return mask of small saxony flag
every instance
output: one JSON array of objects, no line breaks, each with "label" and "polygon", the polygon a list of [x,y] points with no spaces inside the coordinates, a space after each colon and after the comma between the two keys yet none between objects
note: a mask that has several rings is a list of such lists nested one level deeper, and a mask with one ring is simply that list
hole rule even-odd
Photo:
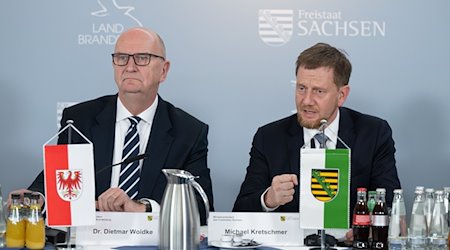
[{"label": "small saxony flag", "polygon": [[350,149],[315,149],[303,148],[300,153],[300,222],[301,228],[318,229],[349,228],[349,200],[350,172]]}]

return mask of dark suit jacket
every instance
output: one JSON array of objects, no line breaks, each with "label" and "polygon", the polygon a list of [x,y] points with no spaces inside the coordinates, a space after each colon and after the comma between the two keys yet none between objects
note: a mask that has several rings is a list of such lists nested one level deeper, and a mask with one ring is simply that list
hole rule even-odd
[{"label": "dark suit jacket", "polygon": [[[394,155],[395,151],[391,129],[386,121],[345,108],[340,108],[340,119],[338,135],[351,149],[351,183],[350,198],[351,213],[356,202],[356,187],[365,187],[372,191],[379,187],[386,187],[388,204],[392,204],[393,194],[393,189],[400,188],[400,184],[397,174]],[[299,175],[300,149],[304,145],[303,129],[298,123],[296,114],[259,128],[254,137],[250,154],[250,160],[245,179],[234,205],[233,211],[263,211],[260,201],[261,194],[271,185],[272,178],[277,175],[292,173]],[[299,212],[299,191],[297,185],[293,201],[278,208],[276,212]],[[342,143],[338,141],[337,148],[345,148]]]},{"label": "dark suit jacket", "polygon": [[[186,170],[195,176],[200,176],[196,180],[202,187],[208,196],[210,208],[213,212],[213,197],[210,171],[207,166],[207,140],[208,126],[182,110],[159,98],[158,106],[154,118],[146,151],[149,157],[144,159],[141,174],[137,199],[142,198],[152,199],[160,203],[167,183],[166,178],[160,169],[173,168]],[[96,172],[103,168],[112,164],[115,129],[117,95],[110,95],[75,105],[64,110],[61,122],[61,127],[66,126],[66,120],[74,120],[74,126],[84,134],[94,145],[94,163]],[[96,175],[96,198],[110,187],[111,177],[111,167]],[[32,184],[29,189],[44,193],[43,184],[43,175],[42,171]],[[205,222],[205,211],[202,199],[198,195],[199,208],[203,225]],[[71,143],[87,143],[73,130]],[[58,144],[67,144],[67,130],[58,137]]]}]

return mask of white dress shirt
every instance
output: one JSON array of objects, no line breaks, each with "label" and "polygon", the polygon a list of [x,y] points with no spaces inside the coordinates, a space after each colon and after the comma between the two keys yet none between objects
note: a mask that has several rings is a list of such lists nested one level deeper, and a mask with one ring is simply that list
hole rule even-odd
[{"label": "white dress shirt", "polygon": [[[336,149],[337,142],[337,138],[339,126],[339,121],[340,115],[339,110],[338,110],[336,118],[326,127],[324,131],[329,140],[327,140],[326,144],[326,148],[331,149]],[[304,145],[307,149],[311,147],[311,138],[313,138],[317,133],[321,133],[321,131],[314,129],[303,128]],[[316,138],[315,140],[314,138],[316,147],[318,147],[319,143]]]},{"label": "white dress shirt", "polygon": [[[113,156],[112,164],[122,162],[122,157],[124,142],[127,130],[129,129],[130,123],[128,117],[133,116],[126,108],[120,100],[120,98],[117,98],[117,111],[116,115],[115,136]],[[141,121],[138,123],[137,128],[139,135],[139,148],[140,146],[139,154],[144,154],[146,150],[150,134],[153,121],[156,111],[158,104],[159,97],[157,95],[152,105],[137,116],[141,118]],[[110,187],[118,187],[119,183],[121,165],[117,165],[112,168],[111,181]],[[152,208],[152,212],[159,212],[159,204],[153,200],[147,199],[151,204]],[[140,169],[142,168],[143,158],[140,162]]]}]

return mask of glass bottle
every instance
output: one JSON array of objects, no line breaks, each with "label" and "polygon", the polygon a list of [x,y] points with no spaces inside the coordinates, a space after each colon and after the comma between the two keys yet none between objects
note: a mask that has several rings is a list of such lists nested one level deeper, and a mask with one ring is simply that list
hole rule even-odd
[{"label": "glass bottle", "polygon": [[447,224],[449,228],[448,239],[447,245],[448,245],[450,249],[450,210],[449,206],[450,200],[450,187],[444,187],[444,198],[445,210],[447,213],[447,219],[448,223]]},{"label": "glass bottle", "polygon": [[426,188],[425,191],[425,203],[424,205],[425,215],[427,222],[427,227],[428,231],[427,232],[427,236],[429,236],[429,232],[431,220],[432,215],[434,207],[434,191],[436,191],[432,188]]},{"label": "glass bottle", "polygon": [[367,202],[368,208],[370,213],[372,213],[376,203],[376,198],[377,192],[375,191],[368,191],[368,198]]},{"label": "glass bottle", "polygon": [[20,200],[20,194],[11,194],[12,202],[10,207],[7,220],[6,233],[6,246],[16,248],[23,248],[25,244],[25,222],[22,216]]},{"label": "glass bottle", "polygon": [[26,247],[29,249],[43,249],[45,244],[45,227],[39,203],[39,194],[36,193],[31,195],[29,211],[26,223]]},{"label": "glass bottle", "polygon": [[22,211],[23,217],[25,221],[28,215],[30,206],[31,198],[31,192],[24,192],[23,194]]},{"label": "glass bottle", "polygon": [[423,186],[416,186],[415,189],[415,191],[420,190],[424,192],[425,192],[425,187]]},{"label": "glass bottle", "polygon": [[444,200],[445,210],[448,214],[449,209],[449,205],[450,193],[450,187],[444,187]]},{"label": "glass bottle", "polygon": [[3,202],[1,186],[0,184],[0,247],[4,247],[5,242],[5,238],[6,226],[5,217],[3,207]]},{"label": "glass bottle", "polygon": [[416,189],[415,193],[415,197],[412,209],[410,221],[409,233],[408,238],[410,243],[411,249],[427,249],[427,228],[426,219],[424,211],[424,202],[425,204],[424,190]]},{"label": "glass bottle", "polygon": [[395,250],[406,249],[407,245],[407,235],[406,214],[406,210],[404,201],[403,196],[403,189],[395,189],[394,194],[390,219],[389,228],[389,234],[388,238],[389,240],[389,248]]},{"label": "glass bottle", "polygon": [[354,238],[353,243],[353,248],[358,249],[365,249],[369,248],[369,237],[370,223],[371,223],[369,210],[367,204],[366,196],[367,188],[357,188],[357,202],[354,208],[353,217],[352,229]]},{"label": "glass bottle", "polygon": [[389,218],[385,199],[386,195],[386,188],[376,188],[376,203],[373,209],[372,216],[372,249],[388,249],[388,240]]},{"label": "glass bottle", "polygon": [[432,249],[446,249],[447,247],[448,228],[447,215],[445,212],[444,195],[443,190],[437,190],[435,194],[434,207],[429,231],[430,243]]}]

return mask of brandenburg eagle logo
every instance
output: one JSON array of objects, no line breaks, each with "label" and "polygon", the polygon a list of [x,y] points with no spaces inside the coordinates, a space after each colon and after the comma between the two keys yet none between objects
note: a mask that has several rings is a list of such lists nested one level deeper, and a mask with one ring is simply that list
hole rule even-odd
[{"label": "brandenburg eagle logo", "polygon": [[61,199],[68,201],[72,201],[76,200],[81,196],[83,183],[82,178],[82,170],[56,170],[57,186],[57,192]]}]

